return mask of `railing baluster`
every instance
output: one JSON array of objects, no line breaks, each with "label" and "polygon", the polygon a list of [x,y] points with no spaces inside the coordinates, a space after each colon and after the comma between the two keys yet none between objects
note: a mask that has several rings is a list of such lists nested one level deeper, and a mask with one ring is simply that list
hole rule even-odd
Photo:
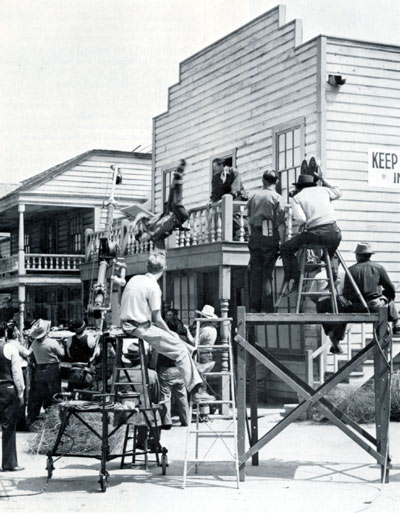
[{"label": "railing baluster", "polygon": [[216,217],[217,221],[216,226],[216,239],[218,242],[222,240],[222,218],[221,207],[221,203],[218,203],[216,206]]},{"label": "railing baluster", "polygon": [[216,238],[216,232],[215,217],[215,213],[216,211],[214,206],[211,206],[209,210],[209,217],[210,237],[210,241],[211,243],[215,242]]},{"label": "railing baluster", "polygon": [[239,240],[240,242],[244,242],[245,241],[244,234],[245,236],[244,219],[244,212],[243,214],[244,207],[245,206],[241,205],[239,207]]}]

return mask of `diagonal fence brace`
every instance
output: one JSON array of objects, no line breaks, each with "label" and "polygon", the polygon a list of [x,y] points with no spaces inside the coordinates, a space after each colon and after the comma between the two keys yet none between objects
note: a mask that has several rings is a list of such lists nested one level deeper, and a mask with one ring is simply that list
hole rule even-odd
[{"label": "diagonal fence brace", "polygon": [[241,466],[271,440],[295,420],[313,404],[320,410],[339,428],[355,442],[376,459],[378,463],[385,465],[385,457],[363,440],[346,425],[344,421],[376,446],[376,439],[361,428],[345,414],[331,404],[324,396],[326,394],[346,377],[366,359],[373,353],[375,342],[369,344],[354,357],[340,370],[322,385],[315,390],[299,378],[290,370],[276,359],[263,348],[257,345],[253,345],[238,334],[235,339],[243,348],[299,394],[305,400],[252,446],[240,459]]}]

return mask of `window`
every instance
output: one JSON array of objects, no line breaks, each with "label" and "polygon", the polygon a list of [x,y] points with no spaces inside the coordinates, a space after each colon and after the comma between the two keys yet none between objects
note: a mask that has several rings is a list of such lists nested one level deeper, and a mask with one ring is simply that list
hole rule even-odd
[{"label": "window", "polygon": [[58,224],[55,220],[55,222],[49,222],[51,223],[46,222],[41,224],[40,233],[40,252],[46,254],[53,254],[57,253],[58,249]]},{"label": "window", "polygon": [[166,210],[168,201],[169,194],[173,177],[173,172],[176,168],[171,168],[163,171],[163,201],[162,206],[164,211]]},{"label": "window", "polygon": [[286,127],[281,127],[275,130],[275,138],[274,145],[276,170],[278,171],[280,178],[280,192],[287,203],[289,199],[288,194],[293,187],[291,183],[295,182],[300,172],[301,162],[304,155],[304,118],[292,123]]},{"label": "window", "polygon": [[82,249],[82,236],[83,228],[82,215],[78,214],[69,220],[69,230],[70,244],[69,246],[70,252],[74,254],[81,253]]},{"label": "window", "polygon": [[222,161],[223,166],[226,166],[236,168],[236,150],[232,150],[227,152],[218,154],[211,157],[210,162],[210,195],[213,200],[214,201],[221,198],[221,195],[225,193],[218,184],[213,179],[214,174],[219,172],[220,170],[213,165],[218,160]]}]

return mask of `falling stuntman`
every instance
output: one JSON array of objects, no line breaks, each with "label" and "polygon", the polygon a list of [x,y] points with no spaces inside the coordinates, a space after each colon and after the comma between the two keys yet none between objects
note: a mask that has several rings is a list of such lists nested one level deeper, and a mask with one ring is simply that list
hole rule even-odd
[{"label": "falling stuntman", "polygon": [[176,228],[180,228],[184,230],[189,230],[182,225],[188,220],[188,214],[182,203],[183,179],[183,175],[186,162],[182,159],[179,165],[173,173],[173,179],[171,185],[167,204],[161,215],[157,215],[149,216],[144,213],[140,213],[136,218],[136,239],[140,241],[147,241],[152,240],[156,248],[161,250],[165,250],[165,240]]}]

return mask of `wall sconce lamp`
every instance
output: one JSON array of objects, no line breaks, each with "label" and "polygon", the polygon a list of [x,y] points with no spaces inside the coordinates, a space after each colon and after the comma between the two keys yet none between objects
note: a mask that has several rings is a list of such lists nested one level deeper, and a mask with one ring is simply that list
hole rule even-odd
[{"label": "wall sconce lamp", "polygon": [[328,75],[328,83],[333,86],[337,87],[345,84],[346,83],[346,79],[341,75],[330,75],[332,74]]}]

